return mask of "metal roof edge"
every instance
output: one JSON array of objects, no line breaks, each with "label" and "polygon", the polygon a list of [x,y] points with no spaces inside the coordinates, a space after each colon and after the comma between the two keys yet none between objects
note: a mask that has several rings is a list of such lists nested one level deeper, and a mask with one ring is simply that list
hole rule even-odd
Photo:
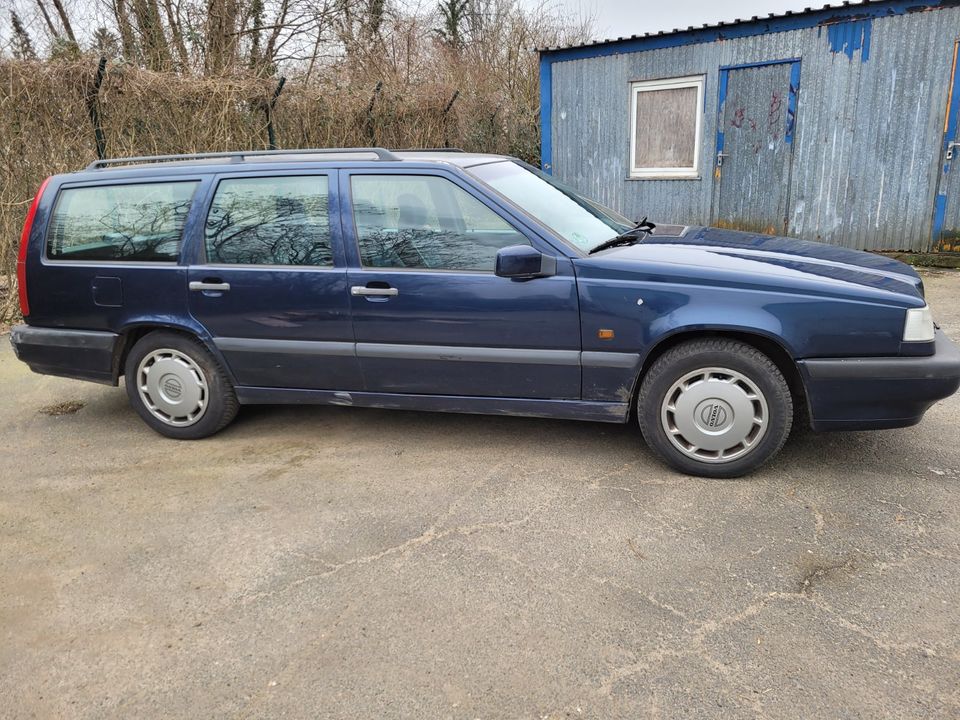
[{"label": "metal roof edge", "polygon": [[782,15],[770,14],[765,20],[756,16],[748,20],[735,20],[712,25],[706,24],[699,28],[693,27],[614,39],[599,40],[581,45],[538,49],[542,62],[553,63],[719,41],[770,33],[783,32],[850,20],[873,19],[960,6],[960,0],[866,0],[855,5],[848,1],[838,5],[825,5],[820,9],[807,8],[802,11],[788,11]]}]

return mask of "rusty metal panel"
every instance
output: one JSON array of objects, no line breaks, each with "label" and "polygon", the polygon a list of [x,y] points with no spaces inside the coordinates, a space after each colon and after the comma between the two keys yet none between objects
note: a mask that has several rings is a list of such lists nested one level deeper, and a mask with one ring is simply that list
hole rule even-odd
[{"label": "rusty metal panel", "polygon": [[[721,204],[715,176],[720,68],[799,57],[802,67],[796,110],[791,172],[780,173],[779,184],[786,187],[787,234],[854,248],[927,251],[935,247],[935,213],[943,159],[944,131],[955,43],[960,34],[960,7],[946,7],[922,12],[845,21],[787,31],[634,52],[556,62],[552,68],[552,115],[553,166],[556,176],[630,216],[688,223],[718,222]],[[696,75],[706,76],[698,179],[629,179],[629,82]],[[948,202],[959,188],[945,184],[944,225],[960,226],[960,200]],[[746,206],[741,217],[730,218],[748,228],[753,210]]]}]

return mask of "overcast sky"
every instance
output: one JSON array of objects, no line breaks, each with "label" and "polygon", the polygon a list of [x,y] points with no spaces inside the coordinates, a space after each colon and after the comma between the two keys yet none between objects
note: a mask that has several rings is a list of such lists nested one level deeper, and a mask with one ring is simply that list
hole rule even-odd
[{"label": "overcast sky", "polygon": [[[593,18],[595,39],[613,38],[687,27],[766,15],[770,13],[780,14],[787,10],[801,10],[812,5],[820,8],[827,1],[838,5],[840,0],[519,0],[530,7],[544,4],[570,16]],[[18,10],[28,29],[35,38],[41,38],[43,33],[36,7],[36,0],[0,0],[0,43],[6,40],[9,33],[9,8]],[[81,7],[94,8],[104,0],[65,0],[66,7],[76,17]],[[430,10],[436,7],[437,0],[398,0],[409,9]],[[79,34],[88,36],[99,21],[80,23]]]},{"label": "overcast sky", "polygon": [[597,38],[619,37],[700,25],[766,15],[770,13],[780,14],[787,10],[802,10],[808,6],[822,7],[828,0],[588,0],[556,0],[557,6],[568,13],[594,17]]}]

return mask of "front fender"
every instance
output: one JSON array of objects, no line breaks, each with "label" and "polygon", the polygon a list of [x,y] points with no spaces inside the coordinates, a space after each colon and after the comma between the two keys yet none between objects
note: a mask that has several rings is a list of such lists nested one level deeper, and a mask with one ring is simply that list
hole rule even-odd
[{"label": "front fender", "polygon": [[[721,330],[759,334],[777,342],[794,358],[896,355],[899,351],[902,333],[903,309],[868,300],[844,299],[771,290],[762,291],[735,287],[691,285],[676,283],[590,279],[580,282],[581,330],[584,351],[610,351],[638,353],[642,358],[659,342],[673,334],[701,330]],[[614,339],[602,340],[598,334],[599,329],[613,330]]]}]

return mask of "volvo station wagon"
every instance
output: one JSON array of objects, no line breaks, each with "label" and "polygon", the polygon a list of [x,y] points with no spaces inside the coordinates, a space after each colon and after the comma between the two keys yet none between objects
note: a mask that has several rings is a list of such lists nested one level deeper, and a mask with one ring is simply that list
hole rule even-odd
[{"label": "volvo station wagon", "polygon": [[619,423],[635,422],[652,451],[679,471],[702,476],[733,477],[747,473],[777,455],[797,418],[818,431],[893,428],[916,424],[933,403],[954,393],[960,384],[960,351],[934,324],[919,276],[907,265],[881,256],[815,243],[706,227],[633,222],[514,158],[452,151],[393,151],[365,148],[225,153],[106,160],[44,181],[28,213],[17,266],[23,323],[10,332],[17,356],[37,372],[117,385],[122,376],[131,405],[150,427],[169,438],[200,439],[226,428],[243,404],[312,403],[416,410],[520,415]]}]

